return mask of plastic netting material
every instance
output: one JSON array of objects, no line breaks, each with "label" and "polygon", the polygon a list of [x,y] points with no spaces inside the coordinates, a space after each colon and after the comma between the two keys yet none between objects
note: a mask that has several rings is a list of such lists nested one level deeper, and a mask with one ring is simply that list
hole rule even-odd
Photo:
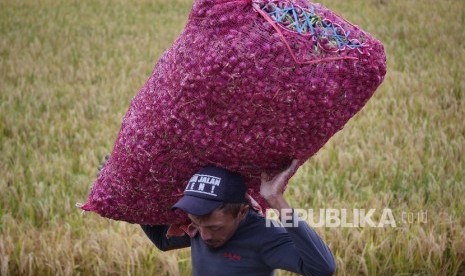
[{"label": "plastic netting material", "polygon": [[381,43],[365,32],[341,18],[323,6],[305,1],[256,1],[196,0],[184,31],[171,47],[162,55],[145,85],[134,98],[124,119],[112,152],[94,184],[87,202],[82,208],[112,219],[144,224],[168,224],[185,222],[186,218],[182,213],[169,211],[170,207],[180,198],[190,176],[208,163],[238,172],[245,176],[250,194],[265,208],[265,202],[259,196],[260,175],[262,171],[274,173],[290,163],[293,158],[299,158],[303,162],[314,154],[362,108],[382,81],[386,71],[385,54]]}]

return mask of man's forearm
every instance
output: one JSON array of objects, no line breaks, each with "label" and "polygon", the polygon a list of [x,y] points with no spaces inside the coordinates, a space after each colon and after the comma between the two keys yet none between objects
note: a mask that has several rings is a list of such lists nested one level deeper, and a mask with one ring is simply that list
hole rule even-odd
[{"label": "man's forearm", "polygon": [[166,238],[166,233],[169,227],[168,225],[158,225],[154,226],[146,225],[141,225],[143,230],[148,237],[160,250],[164,251],[181,248],[190,246],[190,239],[187,235],[180,237],[173,237],[169,239]]},{"label": "man's forearm", "polygon": [[277,196],[272,196],[265,199],[270,207],[271,208],[277,210],[279,215],[280,219],[283,214],[287,217],[291,214],[288,213],[292,213],[292,209],[290,205],[285,199],[282,195],[275,195]]}]

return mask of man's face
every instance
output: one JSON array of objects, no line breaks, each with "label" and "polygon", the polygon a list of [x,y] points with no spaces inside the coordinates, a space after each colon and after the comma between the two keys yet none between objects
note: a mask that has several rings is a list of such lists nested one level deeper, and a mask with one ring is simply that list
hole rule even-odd
[{"label": "man's face", "polygon": [[222,209],[217,209],[208,215],[199,217],[194,215],[188,214],[188,216],[192,222],[192,225],[197,228],[202,239],[206,245],[213,248],[217,248],[223,245],[233,236],[237,229],[241,220],[244,218],[247,212],[247,208],[248,207],[244,206],[236,217],[229,213],[225,213]]}]

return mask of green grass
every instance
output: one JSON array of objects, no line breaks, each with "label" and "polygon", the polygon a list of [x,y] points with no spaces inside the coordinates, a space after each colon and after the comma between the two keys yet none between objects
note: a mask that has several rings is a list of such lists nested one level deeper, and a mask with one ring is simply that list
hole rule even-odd
[{"label": "green grass", "polygon": [[[190,273],[189,250],[159,253],[136,225],[103,219],[93,214],[82,215],[74,204],[84,201],[102,158],[111,150],[124,115],[132,98],[147,79],[157,59],[181,32],[192,4],[186,0],[124,1],[2,0],[0,7],[0,275],[35,274],[120,274],[185,275]],[[396,228],[317,228],[336,255],[339,275],[459,275],[465,273],[465,204],[462,198],[465,193],[465,135],[464,112],[465,68],[465,5],[464,1],[404,0],[327,0],[322,3],[373,34],[384,43],[388,60],[388,73],[384,83],[362,111],[315,156],[306,163],[292,180],[286,195],[295,207],[349,209],[355,208],[378,209],[391,208],[397,220],[403,212],[427,211],[428,222],[400,225]]]}]

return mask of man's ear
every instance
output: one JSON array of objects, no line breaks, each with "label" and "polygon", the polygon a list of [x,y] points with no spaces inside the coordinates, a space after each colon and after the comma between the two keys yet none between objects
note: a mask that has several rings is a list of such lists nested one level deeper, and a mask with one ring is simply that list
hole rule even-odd
[{"label": "man's ear", "polygon": [[245,205],[241,206],[239,213],[239,215],[241,218],[242,220],[246,215],[248,211],[249,207],[249,205],[247,204],[243,204]]}]

